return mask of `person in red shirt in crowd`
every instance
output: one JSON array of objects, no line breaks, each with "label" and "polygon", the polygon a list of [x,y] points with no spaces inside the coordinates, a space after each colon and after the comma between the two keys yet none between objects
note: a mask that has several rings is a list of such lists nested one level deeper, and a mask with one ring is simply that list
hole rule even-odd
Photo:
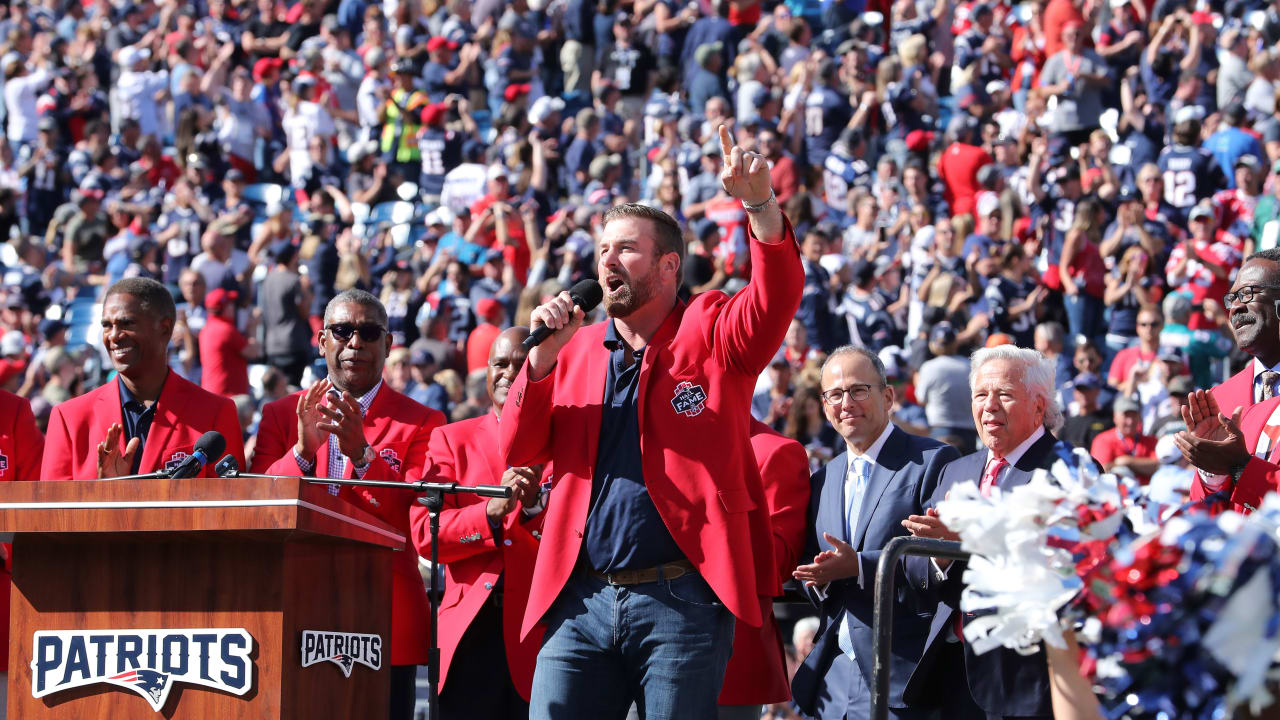
[{"label": "person in red shirt in crowd", "polygon": [[[8,392],[0,391],[0,482],[33,482],[39,480],[44,437],[39,431],[29,403],[26,399]],[[0,641],[8,645],[11,566],[11,546],[6,543],[0,546]],[[7,682],[8,654],[4,653],[0,660],[0,682]]]},{"label": "person in red shirt in crowd", "polygon": [[1241,238],[1241,245],[1248,241],[1254,218],[1255,210],[1262,191],[1265,174],[1258,158],[1251,154],[1245,154],[1237,158],[1234,165],[1236,187],[1217,192],[1213,197],[1213,205],[1221,211],[1221,227],[1233,236]]},{"label": "person in red shirt in crowd", "polygon": [[1218,229],[1215,211],[1207,204],[1200,204],[1192,208],[1189,217],[1191,237],[1174,247],[1166,267],[1170,285],[1180,292],[1189,295],[1194,305],[1201,308],[1193,313],[1187,326],[1194,330],[1217,328],[1218,322],[1207,315],[1205,306],[1209,304],[1223,314],[1219,303],[1230,288],[1232,275],[1241,263],[1241,250],[1223,231]]},{"label": "person in red shirt in crowd", "polygon": [[510,203],[512,199],[510,171],[503,164],[495,163],[489,167],[487,175],[487,193],[473,204],[470,209],[471,217],[481,228],[472,240],[479,245],[501,250],[506,261],[514,270],[518,282],[525,283],[531,261],[531,254],[526,241],[526,234],[522,217]]},{"label": "person in red shirt in crowd", "polygon": [[172,188],[181,175],[181,171],[175,163],[167,155],[163,154],[160,143],[153,137],[149,136],[143,141],[139,162],[146,171],[146,179],[149,186],[158,187]]},{"label": "person in red shirt in crowd", "polygon": [[199,334],[199,346],[202,371],[200,384],[210,392],[227,397],[250,393],[247,359],[259,357],[261,351],[253,330],[257,320],[256,315],[243,334],[237,329],[236,322],[238,291],[215,288],[205,296],[205,307],[208,312],[206,322]]},{"label": "person in red shirt in crowd", "polygon": [[1163,326],[1163,319],[1159,310],[1155,307],[1140,309],[1136,320],[1138,340],[1138,344],[1119,351],[1113,359],[1108,375],[1108,384],[1118,389],[1130,380],[1133,371],[1141,372],[1155,364],[1160,350],[1159,336]]},{"label": "person in red shirt in crowd", "polygon": [[[523,365],[527,354],[521,344],[529,334],[528,328],[516,326],[499,334],[487,359],[486,387],[493,409],[482,416],[442,426],[431,432],[428,455],[436,481],[463,485],[500,484],[514,488],[512,497],[487,499],[473,494],[447,494],[440,516],[439,559],[445,568],[446,582],[439,618],[441,655],[440,684],[441,717],[445,719],[527,717],[534,667],[543,632],[535,630],[522,640],[519,636],[537,553],[545,498],[539,490],[543,475],[541,467],[507,467],[494,440],[510,386]],[[425,507],[415,506],[410,513],[413,544],[421,556],[430,557],[429,515]]]},{"label": "person in red shirt in crowd", "polygon": [[506,312],[500,301],[493,298],[483,298],[475,301],[475,313],[480,322],[468,336],[466,349],[468,374],[488,366],[491,346],[501,332],[506,316]]},{"label": "person in red shirt in crowd", "polygon": [[1127,396],[1121,396],[1113,403],[1113,414],[1114,428],[1100,433],[1093,441],[1090,454],[1108,472],[1115,472],[1119,468],[1127,468],[1143,486],[1149,481],[1150,477],[1160,466],[1155,450],[1156,438],[1142,434],[1141,407],[1137,401]]},{"label": "person in red shirt in crowd", "polygon": [[970,116],[962,114],[952,118],[947,130],[947,137],[950,142],[938,161],[938,174],[944,185],[944,196],[953,216],[973,213],[975,209],[975,196],[982,188],[976,177],[980,168],[993,162],[992,157],[976,143],[978,127],[976,121]]},{"label": "person in red shirt in crowd", "polygon": [[791,154],[785,151],[782,137],[775,128],[766,126],[760,129],[757,134],[757,146],[770,163],[770,177],[778,202],[784,206],[801,186],[801,175]]},{"label": "person in red shirt in crowd", "polygon": [[[1045,7],[1043,20],[1045,44],[1044,56],[1048,58],[1063,49],[1062,30],[1072,24],[1085,25],[1087,21],[1085,9],[1092,0],[1050,0]],[[1091,26],[1088,31],[1082,33],[1085,45],[1092,48]]]}]

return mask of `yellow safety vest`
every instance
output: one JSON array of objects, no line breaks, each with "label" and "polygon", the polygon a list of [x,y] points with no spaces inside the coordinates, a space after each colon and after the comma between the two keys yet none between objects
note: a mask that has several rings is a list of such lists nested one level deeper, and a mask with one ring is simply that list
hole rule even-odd
[{"label": "yellow safety vest", "polygon": [[[399,143],[395,150],[395,161],[400,162],[416,162],[420,160],[420,153],[417,141],[417,135],[421,126],[420,111],[428,104],[428,98],[424,93],[417,91],[408,91],[397,89],[391,95],[392,102],[387,105],[386,120],[382,131],[380,148],[382,153],[388,153],[396,141],[397,130],[399,126]],[[401,107],[405,108],[405,115],[401,120]]]}]

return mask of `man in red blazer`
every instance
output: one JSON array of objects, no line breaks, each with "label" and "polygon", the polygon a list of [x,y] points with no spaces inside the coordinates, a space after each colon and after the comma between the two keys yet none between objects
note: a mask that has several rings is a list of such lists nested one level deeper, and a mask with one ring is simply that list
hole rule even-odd
[{"label": "man in red blazer", "polygon": [[[177,315],[171,294],[162,284],[147,278],[127,278],[112,285],[104,296],[102,315],[103,341],[118,377],[90,392],[53,407],[41,467],[41,480],[89,480],[172,469],[191,453],[200,436],[211,429],[220,432],[226,440],[226,450],[243,466],[244,458],[242,434],[233,400],[207,392],[167,368],[167,349]],[[212,467],[220,458],[212,458],[204,473],[216,477]]]},{"label": "man in red blazer", "polygon": [[768,507],[749,443],[750,400],[756,378],[766,367],[799,305],[804,280],[795,236],[771,193],[767,160],[735,146],[722,125],[723,185],[748,210],[751,282],[731,298],[720,292],[701,293],[686,303],[678,299],[684,244],[679,226],[667,214],[633,203],[612,208],[605,216],[597,263],[608,320],[580,331],[585,316],[565,292],[533,311],[531,326],[552,328],[553,334],[533,350],[511,390],[501,421],[501,449],[507,465],[524,466],[553,462],[554,476],[523,632],[542,621],[547,625],[531,692],[531,719],[578,717],[622,718],[634,700],[649,718],[714,717],[736,619],[759,628],[780,574],[772,553],[751,551],[772,546]]},{"label": "man in red blazer", "polygon": [[[752,548],[755,553],[773,553],[778,571],[777,583],[770,597],[782,596],[784,583],[789,580],[804,547],[810,488],[809,458],[802,444],[782,435],[763,423],[753,420],[750,424],[750,443],[763,483],[772,529],[772,542],[768,548]],[[770,603],[760,629],[740,624],[735,627],[732,655],[728,664],[720,697],[719,720],[759,720],[762,705],[789,701],[791,694],[782,637]]]},{"label": "man in red blazer", "polygon": [[[38,428],[28,401],[20,396],[0,390],[0,482],[9,481],[31,482],[39,480],[41,457],[45,441]],[[8,647],[11,568],[11,546],[7,543],[0,545],[0,621],[4,624],[0,630],[0,646]],[[0,682],[7,683],[7,652],[0,659]]]},{"label": "man in red blazer", "polygon": [[1211,390],[1217,405],[1229,414],[1237,407],[1249,408],[1255,404],[1280,393],[1280,320],[1277,316],[1276,302],[1280,300],[1280,249],[1271,249],[1253,254],[1244,261],[1232,285],[1225,305],[1237,346],[1253,358],[1245,368]]},{"label": "man in red blazer", "polygon": [[[440,607],[438,637],[441,649],[440,688],[441,717],[445,720],[484,718],[527,718],[529,695],[541,633],[536,631],[521,640],[520,629],[537,552],[541,513],[539,503],[541,474],[539,468],[505,466],[494,442],[507,393],[527,355],[521,344],[530,332],[525,327],[512,327],[500,333],[489,348],[486,383],[493,410],[483,416],[439,427],[431,433],[428,457],[438,482],[457,482],[462,485],[503,484],[516,489],[510,499],[487,499],[467,494],[447,494],[440,518],[439,558],[446,570],[445,593]],[[420,555],[430,555],[429,512],[417,505],[410,513],[414,543]]]},{"label": "man in red blazer", "polygon": [[1229,505],[1238,512],[1246,513],[1260,506],[1267,492],[1280,490],[1280,409],[1280,394],[1245,410],[1237,407],[1228,418],[1213,394],[1198,390],[1189,395],[1181,413],[1189,429],[1175,435],[1175,442],[1191,464],[1203,472],[1198,472],[1190,490],[1189,499],[1194,502],[1221,492],[1210,508],[1215,511]]},{"label": "man in red blazer", "polygon": [[[362,290],[345,290],[327,304],[319,344],[327,362],[328,378],[263,407],[251,472],[288,476],[310,476],[353,479],[414,481],[422,479],[430,430],[445,423],[442,414],[416,403],[383,383],[382,370],[391,347],[385,309],[376,297]],[[390,719],[407,720],[414,714],[416,665],[427,662],[429,605],[417,563],[417,555],[407,543],[405,551],[393,553]],[[409,537],[409,511],[416,498],[415,493],[384,488],[363,488],[333,485],[329,491],[388,523]]]}]

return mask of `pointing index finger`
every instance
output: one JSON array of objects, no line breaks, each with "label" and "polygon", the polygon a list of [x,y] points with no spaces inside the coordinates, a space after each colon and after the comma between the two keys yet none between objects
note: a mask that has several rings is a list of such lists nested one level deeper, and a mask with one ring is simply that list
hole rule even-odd
[{"label": "pointing index finger", "polygon": [[731,160],[731,155],[733,147],[732,139],[726,125],[720,123],[718,131],[722,148],[723,161],[727,168]]}]

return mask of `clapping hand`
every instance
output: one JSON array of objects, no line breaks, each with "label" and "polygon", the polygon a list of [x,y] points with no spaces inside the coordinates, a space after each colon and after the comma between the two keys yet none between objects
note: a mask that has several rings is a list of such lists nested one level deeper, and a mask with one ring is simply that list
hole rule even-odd
[{"label": "clapping hand", "polygon": [[833,549],[820,552],[814,558],[811,564],[798,566],[793,572],[793,577],[809,586],[824,585],[833,581],[856,577],[859,573],[860,564],[857,552],[849,544],[825,532],[824,537]]},{"label": "clapping hand", "polygon": [[1246,464],[1250,457],[1240,425],[1243,408],[1237,407],[1230,418],[1221,412],[1216,401],[1211,394],[1204,390],[1196,390],[1188,396],[1187,402],[1182,408],[1182,415],[1188,430],[1177,433],[1174,437],[1175,444],[1191,464],[1207,473],[1222,475]]}]

